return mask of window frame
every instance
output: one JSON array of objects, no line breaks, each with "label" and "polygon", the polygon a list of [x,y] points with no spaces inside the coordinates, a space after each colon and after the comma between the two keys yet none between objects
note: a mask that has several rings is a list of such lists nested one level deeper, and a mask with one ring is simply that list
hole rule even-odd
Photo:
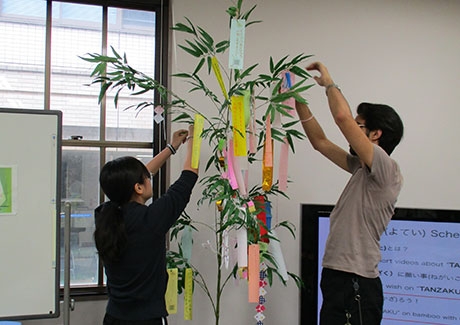
[{"label": "window frame", "polygon": [[[46,28],[45,73],[44,110],[50,110],[51,83],[51,51],[52,7],[53,2],[58,2],[91,5],[96,5],[103,8],[101,54],[107,54],[108,14],[108,7],[117,8],[150,11],[155,12],[156,21],[155,28],[155,73],[154,78],[167,87],[168,73],[168,52],[169,6],[169,0],[95,0],[47,0],[46,19]],[[159,153],[166,144],[163,134],[169,134],[170,119],[161,124],[153,123],[153,142],[121,141],[106,141],[106,98],[100,103],[100,129],[99,140],[62,140],[62,147],[86,147],[97,148],[99,152],[100,170],[105,163],[106,151],[111,148],[152,149],[153,156]],[[70,289],[71,297],[83,300],[100,295],[105,295],[107,291],[104,281],[103,264],[99,261],[97,285],[73,285]],[[166,190],[166,185],[169,180],[169,174],[165,164],[154,176],[153,187],[154,199],[160,197]],[[104,193],[100,189],[99,200],[101,204],[104,200]],[[155,93],[153,102],[159,102],[159,95]],[[60,291],[63,297],[63,287]]]}]

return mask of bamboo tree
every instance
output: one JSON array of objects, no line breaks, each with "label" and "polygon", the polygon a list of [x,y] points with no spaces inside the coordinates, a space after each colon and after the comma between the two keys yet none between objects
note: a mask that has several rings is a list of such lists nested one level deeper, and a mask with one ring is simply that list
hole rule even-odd
[{"label": "bamboo tree", "polygon": [[[96,65],[91,74],[92,80],[91,84],[100,84],[99,103],[109,91],[115,91],[114,100],[116,108],[121,94],[127,91],[132,97],[152,91],[157,92],[161,102],[145,101],[126,108],[139,111],[161,105],[166,113],[172,115],[172,122],[193,123],[195,114],[201,114],[205,119],[206,125],[202,133],[203,140],[207,140],[212,152],[206,163],[204,177],[200,180],[203,190],[197,205],[207,204],[213,206],[220,202],[214,217],[214,226],[204,223],[195,221],[185,212],[170,231],[171,241],[176,241],[180,233],[188,226],[199,232],[197,226],[213,233],[215,237],[217,275],[215,292],[213,293],[206,280],[195,266],[183,257],[182,246],[178,246],[179,252],[168,251],[168,267],[177,267],[179,271],[179,294],[184,289],[184,269],[192,268],[196,285],[201,288],[210,301],[215,317],[215,325],[219,324],[222,294],[230,279],[238,276],[238,265],[234,265],[225,275],[222,266],[222,249],[224,232],[244,227],[248,234],[248,244],[260,243],[262,239],[278,240],[269,233],[261,237],[260,227],[270,230],[255,217],[264,209],[258,205],[255,213],[243,208],[254,198],[261,196],[268,202],[270,197],[279,195],[288,198],[287,194],[280,190],[277,182],[272,185],[269,190],[265,190],[259,185],[252,187],[247,195],[243,195],[237,190],[233,190],[228,180],[221,176],[226,167],[222,164],[221,139],[225,139],[233,130],[231,123],[230,108],[232,96],[242,95],[244,91],[249,91],[252,95],[254,113],[260,131],[256,136],[258,140],[256,153],[248,154],[248,164],[261,163],[258,154],[263,148],[266,138],[266,120],[274,121],[277,114],[289,121],[271,127],[271,134],[274,141],[282,142],[286,139],[291,150],[295,153],[294,139],[303,139],[303,134],[296,129],[299,121],[292,116],[292,107],[285,105],[286,101],[292,98],[303,103],[307,103],[301,94],[309,89],[313,84],[306,84],[311,76],[301,66],[311,55],[300,54],[291,58],[287,55],[277,61],[269,57],[269,72],[252,76],[258,67],[258,63],[241,70],[232,70],[228,72],[221,64],[220,69],[224,72],[228,93],[223,97],[213,92],[203,80],[201,74],[212,75],[212,61],[214,57],[223,57],[230,45],[229,39],[217,41],[204,29],[185,17],[185,22],[175,24],[172,29],[187,36],[185,43],[178,46],[188,54],[195,58],[197,63],[192,72],[177,73],[172,77],[180,79],[189,85],[189,93],[199,92],[210,101],[215,110],[211,113],[203,113],[179,95],[152,78],[129,65],[126,54],[122,56],[112,47],[112,55],[88,54],[81,59]],[[247,27],[262,22],[249,19],[257,5],[244,12],[242,10],[242,0],[238,0],[235,6],[228,8],[226,12],[230,19],[244,19]],[[270,286],[275,275],[285,286],[286,282],[279,271],[276,261],[270,252],[262,249],[261,257],[267,264],[267,277]],[[285,92],[280,92],[283,81],[282,74],[286,72],[293,73],[298,81]],[[283,221],[272,228],[286,228],[295,238],[295,227],[291,222]],[[288,273],[298,286],[302,285],[301,279],[293,273]]]}]

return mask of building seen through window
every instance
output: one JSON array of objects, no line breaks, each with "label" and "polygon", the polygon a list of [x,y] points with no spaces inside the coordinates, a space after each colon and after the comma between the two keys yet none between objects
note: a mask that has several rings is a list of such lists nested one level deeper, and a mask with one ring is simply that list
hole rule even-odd
[{"label": "building seen through window", "polygon": [[[47,1],[27,0],[0,0],[0,36],[2,45],[0,49],[0,108],[35,109],[59,110],[63,112],[62,182],[61,191],[62,202],[70,202],[72,206],[71,231],[71,285],[77,286],[100,285],[101,271],[92,235],[94,230],[94,209],[101,201],[98,180],[100,167],[106,161],[125,155],[135,156],[145,160],[152,155],[152,149],[144,148],[142,144],[153,143],[153,109],[146,109],[140,112],[123,108],[144,101],[153,101],[152,94],[132,98],[127,94],[121,94],[119,99],[120,107],[115,109],[113,102],[114,93],[107,96],[105,114],[101,115],[101,107],[98,103],[99,86],[87,86],[91,81],[90,74],[94,66],[80,58],[88,53],[101,53],[104,47],[111,56],[111,46],[120,54],[126,53],[130,65],[153,77],[155,73],[156,39],[155,34],[156,12],[134,9],[118,8],[109,6],[106,10],[95,1],[95,5],[53,1],[51,11],[47,10]],[[50,58],[47,61],[47,18],[51,20]],[[74,136],[89,144],[76,146],[65,142]],[[123,146],[106,146],[107,141],[123,141]],[[48,68],[50,93],[46,93],[46,72]],[[65,254],[61,241],[61,255]],[[108,24],[103,24],[105,17]]]}]

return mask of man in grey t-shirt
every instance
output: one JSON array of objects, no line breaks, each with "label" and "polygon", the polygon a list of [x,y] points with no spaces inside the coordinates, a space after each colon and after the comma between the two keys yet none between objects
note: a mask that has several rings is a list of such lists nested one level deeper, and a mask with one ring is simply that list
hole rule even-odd
[{"label": "man in grey t-shirt", "polygon": [[403,137],[403,123],[394,109],[386,105],[379,104],[361,103],[357,109],[357,117],[353,118],[348,103],[338,87],[333,81],[326,67],[320,61],[310,65],[307,69],[317,71],[321,75],[313,77],[320,86],[324,86],[330,109],[335,122],[349,144],[349,153],[331,142],[326,136],[305,102],[296,101],[296,109],[304,130],[313,147],[337,165],[352,175],[330,216],[330,230],[322,263],[321,288],[323,296],[323,303],[320,314],[320,325],[369,325],[380,324],[382,318],[383,292],[377,266],[380,261],[380,238],[394,213],[395,204],[403,182],[399,167],[390,155]]}]

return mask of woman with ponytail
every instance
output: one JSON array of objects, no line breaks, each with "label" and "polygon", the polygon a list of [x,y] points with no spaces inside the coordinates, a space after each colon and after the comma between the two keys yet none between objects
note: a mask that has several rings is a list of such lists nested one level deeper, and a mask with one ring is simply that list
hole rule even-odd
[{"label": "woman with ponytail", "polygon": [[[95,209],[95,227],[94,237],[98,253],[104,265],[107,278],[108,302],[103,325],[167,325],[167,314],[164,296],[167,282],[166,259],[166,242],[165,235],[181,214],[189,201],[192,190],[198,178],[198,169],[191,168],[191,161],[193,138],[187,135],[193,133],[193,125],[187,130],[174,131],[172,142],[146,165],[133,157],[122,157],[106,163],[101,171],[99,179],[102,190],[109,200]],[[180,176],[169,188],[165,194],[148,205],[145,204],[152,196],[151,173],[155,174],[171,155],[175,154],[181,145],[187,142],[188,149],[183,170]]]}]

